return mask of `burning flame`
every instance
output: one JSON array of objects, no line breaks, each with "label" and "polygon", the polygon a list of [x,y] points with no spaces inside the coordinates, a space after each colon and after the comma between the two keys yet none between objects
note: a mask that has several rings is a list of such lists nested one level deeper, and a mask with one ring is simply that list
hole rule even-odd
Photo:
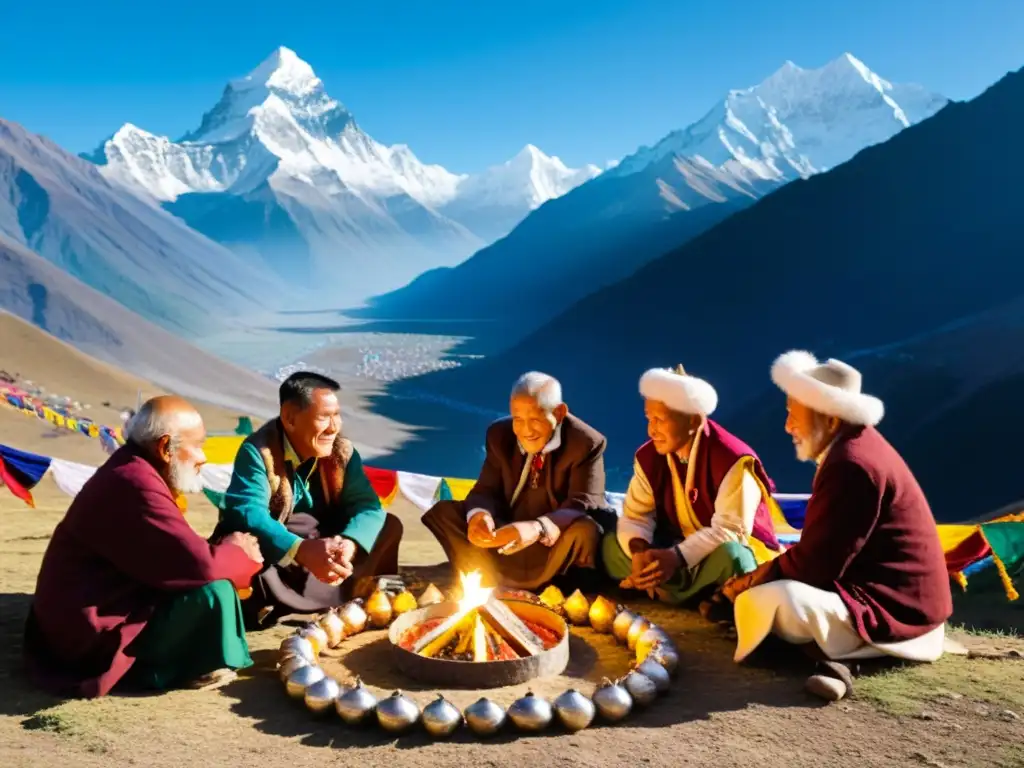
[{"label": "burning flame", "polygon": [[478,570],[473,572],[460,574],[460,579],[462,590],[462,596],[458,603],[460,614],[465,614],[474,609],[486,604],[494,588],[485,588],[481,586],[482,575]]}]

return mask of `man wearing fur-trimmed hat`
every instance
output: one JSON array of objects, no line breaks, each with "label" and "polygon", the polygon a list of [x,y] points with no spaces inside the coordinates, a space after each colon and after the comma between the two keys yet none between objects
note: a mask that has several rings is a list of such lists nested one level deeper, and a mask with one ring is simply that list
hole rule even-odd
[{"label": "man wearing fur-trimmed hat", "polygon": [[717,393],[707,381],[687,374],[680,365],[675,370],[651,369],[639,381],[650,438],[635,454],[633,472],[615,533],[606,534],[601,545],[606,571],[624,587],[643,590],[675,605],[713,591],[733,576],[753,571],[759,563],[775,557],[781,548],[774,532],[772,484],[754,450],[709,418],[717,405]]},{"label": "man wearing fur-trimmed hat", "polygon": [[861,391],[861,374],[848,364],[832,359],[820,364],[809,352],[791,351],[775,360],[771,379],[788,395],[786,431],[792,436],[798,458],[818,464],[800,541],[773,561],[724,585],[723,595],[733,601],[737,635],[736,662],[746,658],[770,633],[806,649],[820,664],[806,684],[809,691],[832,701],[852,692],[852,669],[843,661],[886,656],[921,662],[937,660],[943,651],[945,622],[953,612],[950,585],[936,524],[924,493],[901,456],[875,428],[884,414],[883,402]]}]

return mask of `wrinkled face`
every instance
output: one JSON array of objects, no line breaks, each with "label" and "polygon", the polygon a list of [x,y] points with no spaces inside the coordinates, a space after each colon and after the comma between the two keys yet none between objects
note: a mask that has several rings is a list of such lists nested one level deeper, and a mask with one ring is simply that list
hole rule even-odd
[{"label": "wrinkled face", "polygon": [[319,389],[314,391],[311,404],[306,409],[289,403],[282,407],[281,418],[289,441],[301,460],[306,460],[313,457],[323,458],[330,455],[335,438],[340,433],[342,424],[339,401],[336,394],[328,389]]},{"label": "wrinkled face", "polygon": [[796,451],[797,458],[802,461],[815,461],[828,445],[834,435],[837,425],[837,420],[814,411],[805,405],[791,398],[787,398],[787,417],[785,425],[786,432],[792,437]]},{"label": "wrinkled face", "polygon": [[563,403],[551,411],[544,410],[533,397],[526,396],[517,396],[510,399],[510,412],[514,433],[522,446],[528,453],[535,454],[540,452],[551,439],[555,429],[568,411]]},{"label": "wrinkled face", "polygon": [[199,494],[203,489],[200,471],[206,460],[203,445],[206,435],[205,428],[201,425],[191,429],[183,430],[175,437],[166,436],[160,439],[159,452],[165,464],[165,474],[168,485],[174,494]]},{"label": "wrinkled face", "polygon": [[694,421],[699,422],[699,417],[694,417],[671,410],[663,402],[649,399],[644,402],[644,409],[648,424],[647,433],[659,455],[666,455],[679,452],[688,446],[692,438],[691,430],[695,430]]}]

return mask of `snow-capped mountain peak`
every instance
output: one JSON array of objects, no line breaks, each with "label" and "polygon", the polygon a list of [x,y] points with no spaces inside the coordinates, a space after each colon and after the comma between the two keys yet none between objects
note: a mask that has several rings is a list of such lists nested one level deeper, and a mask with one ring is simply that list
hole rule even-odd
[{"label": "snow-capped mountain peak", "polygon": [[948,100],[917,85],[894,84],[882,78],[851,53],[845,53],[817,69],[805,69],[788,60],[759,85],[729,91],[725,98],[700,120],[685,129],[671,133],[653,147],[644,147],[623,161],[611,173],[628,176],[670,156],[698,158],[717,167],[730,168],[747,178],[782,179],[822,172],[849,159],[862,148],[887,140],[904,128],[928,117],[944,106]]},{"label": "snow-capped mountain peak", "polygon": [[476,175],[466,177],[460,181],[456,197],[441,210],[462,222],[486,240],[499,237],[511,229],[521,216],[522,209],[532,210],[549,200],[559,197],[601,173],[601,169],[591,163],[579,169],[571,169],[557,156],[549,156],[533,144],[528,144],[508,161],[488,168]]},{"label": "snow-capped mountain peak", "polygon": [[[345,259],[378,257],[380,267],[363,276],[368,293],[390,288],[428,268],[452,265],[511,229],[534,208],[597,174],[595,166],[574,170],[530,145],[510,161],[477,175],[455,174],[439,165],[422,163],[406,144],[383,145],[364,132],[344,105],[330,96],[311,66],[290,49],[280,46],[247,75],[228,82],[215,105],[203,115],[198,128],[176,141],[127,123],[86,158],[102,166],[101,173],[158,204],[164,205],[207,235],[225,242],[253,245],[291,278],[297,272],[288,266],[300,253],[310,263],[339,263]],[[364,287],[351,280],[345,284],[354,294]]]},{"label": "snow-capped mountain peak", "polygon": [[293,50],[283,46],[277,49],[246,76],[231,81],[230,87],[238,92],[259,88],[288,92],[300,97],[309,94],[322,87],[322,81],[318,78],[310,65],[299,57]]},{"label": "snow-capped mountain peak", "polygon": [[342,104],[329,96],[310,65],[288,48],[280,47],[247,75],[229,82],[217,104],[203,116],[200,127],[182,138],[180,142],[198,144],[220,144],[236,140],[253,129],[262,113],[269,110],[271,120],[276,116],[292,120],[305,131],[319,139],[340,133],[352,123],[352,116]]}]

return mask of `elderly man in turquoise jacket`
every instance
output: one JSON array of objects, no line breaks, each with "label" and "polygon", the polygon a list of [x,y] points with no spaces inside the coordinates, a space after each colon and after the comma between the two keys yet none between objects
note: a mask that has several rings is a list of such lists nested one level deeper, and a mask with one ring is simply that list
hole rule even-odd
[{"label": "elderly man in turquoise jacket", "polygon": [[265,562],[269,564],[253,582],[253,594],[242,603],[248,627],[266,626],[287,613],[316,612],[370,592],[377,575],[397,573],[398,551],[403,529],[398,518],[385,512],[362,467],[361,458],[350,441],[342,436],[337,382],[315,373],[297,372],[280,385],[280,415],[249,436],[240,448],[214,537],[240,530],[256,536]]}]

